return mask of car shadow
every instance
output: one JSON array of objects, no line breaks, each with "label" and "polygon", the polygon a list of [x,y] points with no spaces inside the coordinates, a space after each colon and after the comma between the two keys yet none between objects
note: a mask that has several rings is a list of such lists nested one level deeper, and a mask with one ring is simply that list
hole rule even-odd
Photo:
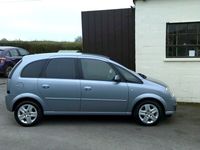
[{"label": "car shadow", "polygon": [[68,115],[70,116],[45,116],[43,119],[42,123],[43,125],[45,124],[52,125],[50,124],[57,125],[64,125],[62,124],[69,125],[77,125],[75,124],[81,125],[79,124],[85,125],[92,124],[90,125],[99,124],[132,124],[136,124],[132,117],[128,116],[99,116],[94,115],[90,116],[86,115],[87,116],[77,115],[72,115],[74,116]]}]

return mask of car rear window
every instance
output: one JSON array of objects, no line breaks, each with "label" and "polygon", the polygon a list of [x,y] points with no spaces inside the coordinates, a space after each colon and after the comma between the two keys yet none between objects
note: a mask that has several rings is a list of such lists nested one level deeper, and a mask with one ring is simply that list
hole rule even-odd
[{"label": "car rear window", "polygon": [[42,69],[47,61],[46,59],[44,60],[39,60],[31,63],[24,67],[23,71],[22,69],[21,77],[30,78],[36,78],[40,77],[40,75],[42,71]]},{"label": "car rear window", "polygon": [[9,51],[12,57],[14,57],[19,56],[19,55],[16,49],[13,49],[9,50]]},{"label": "car rear window", "polygon": [[24,56],[29,54],[30,53],[26,50],[21,48],[18,48],[18,49],[20,56]]},{"label": "car rear window", "polygon": [[16,69],[20,64],[22,61],[21,59],[16,65],[15,63],[15,65],[9,74],[8,78],[11,79],[13,74]]}]

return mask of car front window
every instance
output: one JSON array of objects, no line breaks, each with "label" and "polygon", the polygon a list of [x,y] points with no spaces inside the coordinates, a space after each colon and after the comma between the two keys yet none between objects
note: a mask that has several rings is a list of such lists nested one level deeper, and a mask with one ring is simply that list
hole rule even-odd
[{"label": "car front window", "polygon": [[109,81],[113,81],[114,78],[116,74],[112,67],[110,65],[103,61],[92,59],[81,59],[82,70],[83,74],[83,78],[87,80],[94,80]]},{"label": "car front window", "polygon": [[116,67],[123,76],[124,77],[126,81],[134,83],[142,83],[142,81],[137,77],[128,71],[121,67],[115,65]]}]

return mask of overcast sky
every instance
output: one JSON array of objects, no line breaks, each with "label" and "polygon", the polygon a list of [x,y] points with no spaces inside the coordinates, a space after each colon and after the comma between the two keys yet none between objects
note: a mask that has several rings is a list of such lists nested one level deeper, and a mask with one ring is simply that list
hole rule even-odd
[{"label": "overcast sky", "polygon": [[43,40],[66,41],[72,41],[78,36],[82,35],[81,26],[81,11],[96,10],[107,9],[128,8],[133,5],[132,0],[0,0],[0,39],[5,38],[9,40],[14,40],[18,39],[25,40]]}]

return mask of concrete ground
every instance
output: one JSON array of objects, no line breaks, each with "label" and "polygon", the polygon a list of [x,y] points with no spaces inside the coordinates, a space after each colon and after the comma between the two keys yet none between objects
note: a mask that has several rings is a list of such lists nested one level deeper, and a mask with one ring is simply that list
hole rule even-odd
[{"label": "concrete ground", "polygon": [[148,150],[200,150],[200,105],[194,104],[179,104],[175,115],[162,121],[159,125],[152,127],[147,127],[139,126],[128,117],[100,117],[95,116],[91,117],[70,116],[66,117],[46,117],[41,124],[35,127],[31,127],[27,128],[19,126],[15,121],[12,113],[7,111],[5,107],[4,97],[6,93],[6,79],[0,78],[0,150],[22,150],[26,149],[31,150],[55,150],[53,149],[62,150]]}]

